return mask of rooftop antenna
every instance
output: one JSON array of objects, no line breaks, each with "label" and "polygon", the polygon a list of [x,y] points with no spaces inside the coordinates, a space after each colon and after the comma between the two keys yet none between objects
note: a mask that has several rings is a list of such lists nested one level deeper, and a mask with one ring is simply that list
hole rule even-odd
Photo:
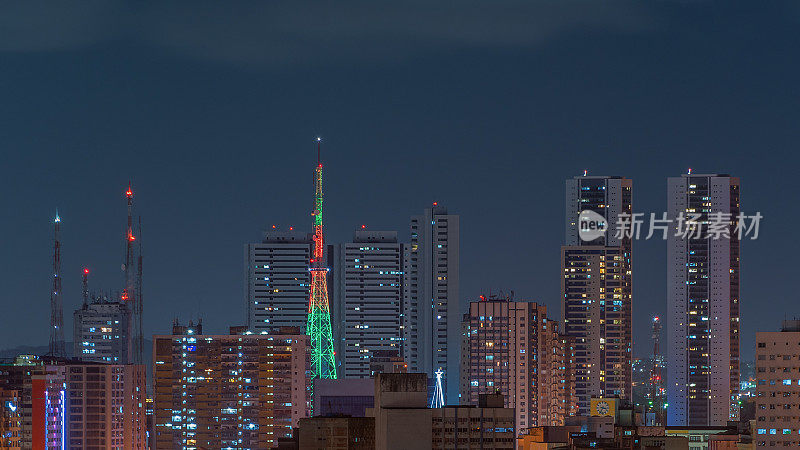
[{"label": "rooftop antenna", "polygon": [[56,209],[56,214],[54,220],[54,243],[53,266],[53,283],[51,293],[51,302],[50,332],[49,353],[50,356],[61,357],[65,356],[65,349],[63,329],[63,309],[61,296],[62,290],[60,274],[61,264],[60,252],[61,248],[59,235],[61,219]]}]

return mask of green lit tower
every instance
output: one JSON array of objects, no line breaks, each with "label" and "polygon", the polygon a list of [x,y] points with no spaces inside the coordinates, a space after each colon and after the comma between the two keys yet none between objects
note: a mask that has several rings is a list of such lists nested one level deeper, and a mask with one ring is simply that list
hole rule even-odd
[{"label": "green lit tower", "polygon": [[330,307],[328,299],[327,277],[328,269],[325,264],[324,256],[322,166],[320,155],[321,138],[317,138],[318,148],[318,160],[315,175],[315,207],[313,212],[314,220],[314,252],[309,265],[309,269],[311,273],[311,285],[308,314],[307,333],[311,339],[311,353],[314,378],[336,379],[335,357],[331,324]]}]

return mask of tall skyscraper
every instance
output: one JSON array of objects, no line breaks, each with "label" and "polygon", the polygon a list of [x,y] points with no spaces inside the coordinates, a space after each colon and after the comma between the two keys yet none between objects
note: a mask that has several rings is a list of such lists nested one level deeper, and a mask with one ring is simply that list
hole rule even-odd
[{"label": "tall skyscraper", "polygon": [[352,242],[333,245],[334,297],[334,340],[343,378],[369,378],[371,361],[376,352],[392,352],[401,357],[402,341],[403,290],[403,243],[398,243],[396,231],[355,231]]},{"label": "tall skyscraper", "polygon": [[753,435],[754,445],[758,447],[789,447],[800,448],[800,422],[797,411],[800,410],[800,320],[785,320],[780,332],[756,332],[756,376],[757,380],[755,404],[756,428]]},{"label": "tall skyscraper", "polygon": [[308,337],[298,328],[287,328],[276,330],[276,334],[235,334],[244,331],[233,327],[229,335],[203,334],[201,326],[185,326],[174,324],[172,335],[158,335],[153,337],[155,449],[194,448],[275,448],[278,438],[292,437],[292,428],[298,426],[300,419],[311,415],[311,364]]},{"label": "tall skyscraper", "polygon": [[73,339],[74,357],[83,361],[100,362],[119,364],[127,364],[131,362],[130,353],[132,345],[129,332],[130,328],[131,312],[127,304],[118,300],[110,302],[106,296],[98,298],[93,298],[91,302],[84,303],[80,309],[75,310],[73,325]]},{"label": "tall skyscraper", "polygon": [[309,261],[313,253],[311,236],[307,233],[296,231],[279,231],[271,230],[264,233],[263,242],[245,245],[245,298],[248,315],[248,328],[254,332],[269,331],[288,326],[306,329],[310,291]]},{"label": "tall skyscraper", "polygon": [[505,407],[515,409],[516,430],[539,426],[562,425],[567,417],[575,414],[577,409],[572,376],[574,361],[571,355],[571,341],[559,334],[557,321],[548,319],[545,306],[533,302],[513,301],[503,298],[490,298],[470,303],[469,311],[464,317],[464,331],[461,370],[461,404],[477,404],[481,395],[499,393],[503,395]]},{"label": "tall skyscraper", "polygon": [[431,379],[435,379],[435,372],[441,368],[444,373],[446,404],[458,404],[460,350],[461,342],[461,314],[459,298],[459,215],[448,214],[446,208],[435,203],[432,208],[427,208],[422,215],[411,217],[411,240],[409,248],[405,250],[404,317],[404,358],[410,364],[409,372],[424,372]]},{"label": "tall skyscraper", "polygon": [[[739,239],[735,232],[736,218],[739,214],[739,179],[725,175],[684,175],[668,179],[668,217],[675,228],[670,230],[667,247],[667,304],[668,308],[667,365],[667,403],[668,425],[713,426],[725,425],[728,420],[738,420],[739,360]],[[729,226],[730,236],[712,240],[706,232],[709,218],[727,214],[731,216]],[[682,219],[692,219],[702,231],[684,233],[687,227],[677,228]]]},{"label": "tall skyscraper", "polygon": [[[618,396],[624,399],[632,399],[632,249],[630,237],[618,234],[618,218],[620,214],[632,214],[632,180],[614,176],[582,176],[566,180],[565,246],[561,250],[562,279],[561,286],[564,333],[574,339],[576,363],[575,380],[580,415],[588,415],[591,396]],[[608,226],[605,234],[593,240],[584,241],[580,232],[579,215],[588,209],[602,217]]]}]

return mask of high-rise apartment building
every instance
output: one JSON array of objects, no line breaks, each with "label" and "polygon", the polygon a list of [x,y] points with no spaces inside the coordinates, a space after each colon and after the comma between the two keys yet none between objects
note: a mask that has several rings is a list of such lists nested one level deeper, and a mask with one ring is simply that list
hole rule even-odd
[{"label": "high-rise apartment building", "polygon": [[147,450],[147,427],[145,413],[146,373],[145,367],[141,365],[123,365],[96,363],[82,363],[68,362],[66,370],[66,403],[68,411],[66,426],[67,434],[67,448],[78,450],[85,449]]},{"label": "high-rise apartment building", "polygon": [[147,430],[144,405],[146,388],[146,367],[139,365],[120,365],[79,361],[74,359],[47,358],[25,355],[17,358],[14,364],[0,365],[0,391],[15,391],[18,401],[15,405],[3,403],[2,407],[17,410],[20,418],[18,441],[22,449],[124,449],[143,450],[147,448],[146,437]]},{"label": "high-rise apartment building", "polygon": [[756,447],[783,447],[800,448],[800,320],[785,320],[780,332],[756,332],[756,406],[755,410],[756,422],[753,438]]},{"label": "high-rise apartment building", "polygon": [[200,326],[182,326],[175,324],[172,335],[154,335],[153,347],[154,363],[154,428],[156,449],[245,448],[267,448],[276,446],[279,438],[292,437],[292,427],[297,427],[300,419],[311,415],[311,366],[309,337],[296,327],[276,330],[276,334],[253,334],[242,327],[232,328],[229,335],[204,335]]},{"label": "high-rise apartment building", "polygon": [[403,294],[403,244],[397,242],[397,232],[360,230],[355,232],[353,242],[333,245],[334,295],[333,305],[334,341],[340,367],[337,372],[345,378],[369,378],[371,360],[375,352],[392,351],[397,355],[401,355],[402,341]]},{"label": "high-rise apartment building", "polygon": [[434,204],[432,208],[427,208],[422,215],[411,217],[411,242],[405,253],[404,270],[405,274],[404,291],[404,359],[410,364],[409,371],[426,373],[430,379],[435,378],[435,372],[440,369],[444,372],[445,401],[450,404],[458,404],[460,350],[461,342],[461,314],[459,298],[459,215],[449,214],[444,206]]},{"label": "high-rise apartment building", "polygon": [[313,240],[308,233],[296,231],[266,231],[262,243],[245,244],[245,298],[248,315],[248,329],[254,332],[277,330],[282,327],[299,327],[305,331],[308,318],[310,287],[309,263],[313,250]]},{"label": "high-rise apartment building", "polygon": [[[668,205],[667,218],[672,225],[668,233],[667,252],[667,304],[668,310],[667,339],[667,414],[668,425],[693,426],[720,426],[739,417],[738,393],[739,385],[739,240],[735,230],[735,222],[740,210],[739,201],[739,179],[725,175],[690,175],[668,178]],[[724,228],[730,232],[728,236],[710,236],[708,232],[709,219],[725,218]],[[695,225],[686,227],[690,219]]]},{"label": "high-rise apartment building", "polygon": [[571,340],[559,334],[557,321],[548,319],[545,306],[532,302],[493,298],[470,303],[469,311],[464,317],[464,338],[461,356],[461,404],[477,404],[481,395],[499,393],[503,395],[505,407],[515,410],[516,430],[539,426],[563,425],[565,418],[575,414],[577,407],[572,376],[574,361],[571,354]]},{"label": "high-rise apartment building", "polygon": [[14,363],[0,365],[0,388],[11,391],[16,391],[19,401],[18,406],[21,418],[21,430],[19,442],[22,449],[42,449],[53,450],[67,448],[67,418],[66,367],[63,363],[63,359],[50,358],[46,360],[32,355],[21,355],[16,358]]},{"label": "high-rise apartment building", "polygon": [[[625,234],[619,223],[619,215],[632,215],[632,180],[614,176],[582,176],[566,180],[565,246],[561,250],[562,279],[561,284],[563,333],[574,338],[576,392],[580,415],[588,415],[591,396],[618,396],[624,399],[632,399],[632,247],[630,233]],[[602,217],[607,225],[607,232],[592,240],[583,240],[588,236],[581,233],[578,217],[584,211],[591,211]]]},{"label": "high-rise apartment building", "polygon": [[121,301],[109,301],[107,297],[101,297],[84,304],[74,312],[73,331],[73,337],[74,357],[83,361],[112,363],[113,364],[126,364],[130,362],[129,355],[131,350],[130,329],[131,312],[127,304]]}]

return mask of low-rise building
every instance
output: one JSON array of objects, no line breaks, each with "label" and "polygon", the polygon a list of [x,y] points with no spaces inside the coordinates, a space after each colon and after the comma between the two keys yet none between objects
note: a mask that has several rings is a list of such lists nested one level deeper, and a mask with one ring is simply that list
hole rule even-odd
[{"label": "low-rise building", "polygon": [[375,448],[375,420],[371,417],[315,417],[301,419],[299,429],[299,450],[315,450],[319,449],[334,450],[371,450]]}]

